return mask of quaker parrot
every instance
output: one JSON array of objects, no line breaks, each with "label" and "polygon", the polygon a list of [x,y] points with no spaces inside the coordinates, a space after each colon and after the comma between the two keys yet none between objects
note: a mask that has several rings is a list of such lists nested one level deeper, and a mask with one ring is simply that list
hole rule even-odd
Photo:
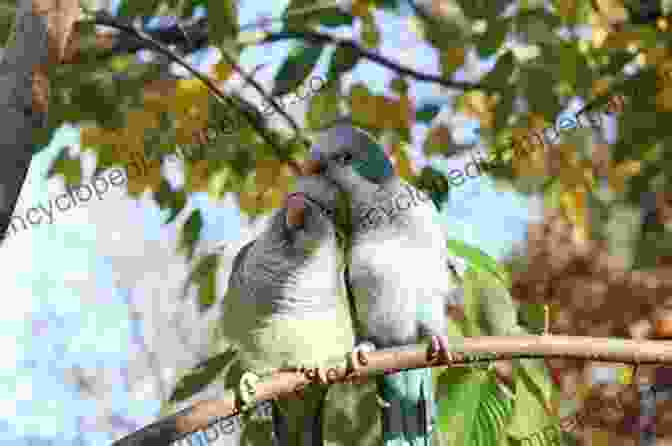
[{"label": "quaker parrot", "polygon": [[[235,258],[215,341],[236,345],[240,351],[242,368],[254,373],[303,366],[311,367],[327,360],[346,356],[355,346],[354,330],[343,277],[344,261],[334,222],[338,199],[338,189],[325,179],[314,176],[297,178],[297,192],[288,195],[286,206],[272,217],[268,226],[257,239],[245,245]],[[285,398],[274,401],[274,431],[282,446],[320,446],[324,444],[346,446],[352,445],[351,439],[341,434],[344,430],[330,424],[328,410],[343,414],[338,410],[339,392],[347,394],[346,383],[334,386],[312,385],[307,387],[300,399]],[[265,445],[271,444],[267,438],[253,444]],[[375,409],[375,385],[371,385],[374,405]]]},{"label": "quaker parrot", "polygon": [[[422,342],[424,337],[431,337],[428,352],[431,356],[452,359],[448,347],[446,306],[459,304],[461,290],[446,250],[447,238],[438,216],[438,211],[429,196],[398,177],[383,147],[366,132],[347,123],[338,123],[325,131],[318,137],[304,166],[306,173],[326,178],[338,186],[350,202],[351,237],[346,269],[346,282],[354,301],[361,334],[357,348],[364,352],[373,350]],[[431,368],[402,371],[388,371],[378,379],[378,390],[387,407],[382,409],[384,446],[430,446],[436,417]]]}]

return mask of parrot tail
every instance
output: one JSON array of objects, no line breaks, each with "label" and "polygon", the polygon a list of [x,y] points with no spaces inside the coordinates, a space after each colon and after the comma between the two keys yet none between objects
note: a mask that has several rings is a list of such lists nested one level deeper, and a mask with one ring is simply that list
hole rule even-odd
[{"label": "parrot tail", "polygon": [[378,378],[379,393],[389,406],[383,409],[382,415],[384,446],[432,446],[432,435],[435,409],[433,391],[432,368],[405,370]]},{"label": "parrot tail", "polygon": [[273,446],[323,446],[322,426],[323,422],[322,417],[325,395],[325,390],[320,388],[308,388],[300,400],[282,400],[273,402]]}]

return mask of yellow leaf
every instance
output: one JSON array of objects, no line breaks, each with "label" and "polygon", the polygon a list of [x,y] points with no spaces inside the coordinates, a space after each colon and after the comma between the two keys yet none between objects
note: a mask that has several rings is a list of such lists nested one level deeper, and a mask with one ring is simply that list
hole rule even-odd
[{"label": "yellow leaf", "polygon": [[255,179],[256,190],[261,193],[273,187],[276,183],[279,177],[282,167],[282,162],[276,159],[261,159],[256,162]]},{"label": "yellow leaf", "polygon": [[127,187],[129,195],[136,196],[144,192],[146,189],[155,190],[159,189],[162,177],[161,165],[158,159],[150,161],[145,159],[141,171],[137,172],[137,168],[133,169],[135,176],[132,176],[130,170],[132,169],[127,169],[128,179]]},{"label": "yellow leaf", "polygon": [[209,197],[215,200],[218,200],[222,198],[227,190],[227,187],[229,183],[229,180],[233,174],[231,169],[227,166],[222,166],[212,175],[210,177],[208,181],[208,193]]},{"label": "yellow leaf", "polygon": [[595,48],[602,48],[609,35],[609,31],[608,24],[601,25],[599,24],[594,24],[592,27],[592,43]]},{"label": "yellow leaf", "polygon": [[397,128],[404,129],[410,129],[414,123],[415,120],[414,105],[410,96],[406,94],[403,94],[398,102],[399,116],[399,124]]},{"label": "yellow leaf", "polygon": [[285,198],[285,193],[279,189],[275,188],[270,188],[264,192],[261,197],[261,204],[260,202],[262,212],[270,210],[279,208],[283,206]]},{"label": "yellow leaf", "polygon": [[176,81],[177,93],[180,94],[194,94],[200,92],[206,88],[205,84],[199,79],[179,79]]},{"label": "yellow leaf", "polygon": [[482,127],[491,129],[494,121],[494,114],[491,110],[492,100],[488,95],[480,91],[472,91],[464,94],[463,97],[463,107],[460,111],[466,115],[478,119],[480,122]]},{"label": "yellow leaf", "polygon": [[668,111],[672,110],[672,85],[665,88],[658,92],[656,96],[656,103],[658,111]]},{"label": "yellow leaf", "polygon": [[435,153],[444,153],[448,148],[452,147],[452,141],[451,132],[449,128],[443,125],[439,125],[430,129],[426,138],[423,148],[425,155],[429,156]]},{"label": "yellow leaf", "polygon": [[619,384],[626,385],[630,385],[632,384],[633,376],[633,368],[630,366],[624,366],[619,369],[618,378],[618,380]]},{"label": "yellow leaf", "polygon": [[351,13],[354,17],[355,16],[363,18],[368,15],[373,7],[373,0],[354,0],[352,4]]},{"label": "yellow leaf", "polygon": [[214,73],[216,77],[219,81],[224,81],[228,80],[233,73],[233,67],[222,60],[222,61],[218,62],[214,67]]},{"label": "yellow leaf", "polygon": [[199,160],[186,165],[186,174],[185,189],[190,192],[199,192],[208,190],[208,185],[209,173],[208,169],[209,165],[208,161],[204,160]]},{"label": "yellow leaf", "polygon": [[570,19],[576,16],[577,8],[577,0],[559,0],[559,5],[558,12],[560,16],[566,19]]},{"label": "yellow leaf", "polygon": [[611,443],[610,438],[609,432],[604,430],[600,430],[592,429],[591,432],[591,439],[590,444],[594,446],[607,446]]},{"label": "yellow leaf", "polygon": [[608,182],[611,188],[618,193],[622,192],[628,179],[639,174],[641,170],[641,162],[634,160],[626,160],[615,166],[609,168],[607,176]]},{"label": "yellow leaf", "polygon": [[163,79],[149,82],[143,87],[143,103],[145,109],[157,112],[164,111],[174,99],[176,87],[176,81],[168,79],[164,80]]},{"label": "yellow leaf", "polygon": [[641,47],[641,38],[640,34],[634,31],[618,31],[614,32],[610,32],[607,36],[602,46],[607,49],[626,49],[632,45],[639,47]]},{"label": "yellow leaf", "polygon": [[666,80],[668,82],[672,74],[672,58],[666,57],[665,59],[658,61],[656,67],[657,77],[663,81],[663,86]]},{"label": "yellow leaf", "polygon": [[245,213],[249,215],[255,215],[258,213],[258,209],[259,197],[257,193],[248,191],[241,191],[238,195],[238,202],[240,210]]},{"label": "yellow leaf", "polygon": [[591,386],[583,381],[579,381],[576,386],[576,392],[575,397],[578,402],[584,402],[591,392]]},{"label": "yellow leaf", "polygon": [[464,65],[466,58],[466,48],[462,47],[457,47],[453,48],[448,48],[440,52],[440,62],[442,70],[442,75],[447,76],[452,75],[460,66]]},{"label": "yellow leaf", "polygon": [[397,175],[406,180],[413,178],[414,174],[412,166],[412,162],[408,156],[406,151],[405,144],[401,143],[396,143],[393,148],[390,157],[393,160],[394,164],[395,171]]},{"label": "yellow leaf", "polygon": [[598,3],[600,12],[609,22],[614,23],[620,23],[624,22],[628,19],[628,15],[626,10],[620,0],[593,0]]},{"label": "yellow leaf", "polygon": [[597,80],[593,82],[592,91],[593,95],[598,96],[599,96],[609,91],[610,81],[610,80],[606,78],[602,78]]},{"label": "yellow leaf", "polygon": [[561,193],[561,203],[567,217],[574,226],[574,236],[580,240],[587,240],[589,232],[588,228],[586,202],[586,191],[581,187],[573,189],[566,190]]},{"label": "yellow leaf", "polygon": [[425,37],[425,32],[424,25],[421,19],[413,15],[409,17],[407,24],[410,30],[414,33],[423,41]]},{"label": "yellow leaf", "polygon": [[663,64],[668,59],[669,55],[667,48],[648,48],[642,50],[644,57],[644,63],[650,65],[655,65],[655,66]]},{"label": "yellow leaf", "polygon": [[80,145],[83,147],[87,147],[101,144],[112,143],[118,139],[118,135],[116,131],[97,127],[86,127],[81,129],[80,136]]},{"label": "yellow leaf", "polygon": [[295,182],[295,177],[291,168],[288,163],[282,163],[280,170],[280,174],[276,182],[274,187],[286,194],[294,188]]}]

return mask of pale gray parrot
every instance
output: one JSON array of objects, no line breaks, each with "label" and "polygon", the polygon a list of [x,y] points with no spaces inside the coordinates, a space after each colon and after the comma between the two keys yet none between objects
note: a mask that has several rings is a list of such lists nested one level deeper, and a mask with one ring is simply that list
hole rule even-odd
[{"label": "pale gray parrot", "polygon": [[[311,367],[324,361],[346,356],[355,346],[354,330],[343,277],[344,261],[333,220],[337,206],[338,188],[320,177],[299,177],[297,181],[297,192],[288,195],[287,205],[272,217],[268,226],[256,239],[242,248],[235,258],[226,296],[223,301],[223,313],[218,325],[215,344],[234,345],[239,349],[243,368],[256,373],[266,373],[276,369],[304,366]],[[283,446],[320,446],[324,443],[343,446],[351,444],[352,433],[327,426],[330,408],[338,406],[337,402],[327,400],[339,394],[321,385],[310,385],[301,399],[280,399],[274,402],[275,433]],[[271,444],[267,438],[259,440],[260,445]],[[344,390],[346,385],[331,386]]]},{"label": "pale gray parrot", "polygon": [[[419,343],[424,336],[431,337],[429,355],[452,358],[448,350],[446,305],[457,304],[461,290],[455,278],[447,252],[447,236],[438,218],[439,214],[430,197],[399,178],[383,148],[366,132],[346,123],[333,126],[320,135],[305,165],[306,173],[326,178],[336,184],[347,197],[351,208],[351,245],[345,278],[353,296],[361,330],[360,349],[369,350]],[[383,409],[383,433],[385,446],[430,446],[436,411],[434,401],[431,369],[419,369],[399,372],[389,371],[378,380],[378,388],[388,407]]]}]

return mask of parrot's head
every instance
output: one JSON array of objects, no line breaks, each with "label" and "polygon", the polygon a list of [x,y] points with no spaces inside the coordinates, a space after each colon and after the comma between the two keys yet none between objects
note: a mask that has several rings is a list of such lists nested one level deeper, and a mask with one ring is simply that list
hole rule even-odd
[{"label": "parrot's head", "polygon": [[326,178],[319,176],[301,176],[297,178],[294,194],[300,194],[308,200],[319,206],[322,210],[324,215],[328,217],[333,218],[336,212],[339,202],[339,197],[340,191],[337,186]]},{"label": "parrot's head", "polygon": [[317,175],[325,177],[334,183],[344,192],[348,193],[354,198],[362,199],[370,194],[380,190],[397,178],[391,161],[384,149],[370,134],[348,123],[338,123],[323,132],[312,147],[308,158],[304,163],[304,171],[306,175]]},{"label": "parrot's head", "polygon": [[332,226],[335,230],[339,239],[344,240],[349,230],[349,206],[344,194],[335,184],[323,176],[314,175],[310,176],[301,176],[297,178],[295,190],[287,197],[287,222],[289,227],[305,226],[306,219],[313,220],[317,226],[323,227]]}]

